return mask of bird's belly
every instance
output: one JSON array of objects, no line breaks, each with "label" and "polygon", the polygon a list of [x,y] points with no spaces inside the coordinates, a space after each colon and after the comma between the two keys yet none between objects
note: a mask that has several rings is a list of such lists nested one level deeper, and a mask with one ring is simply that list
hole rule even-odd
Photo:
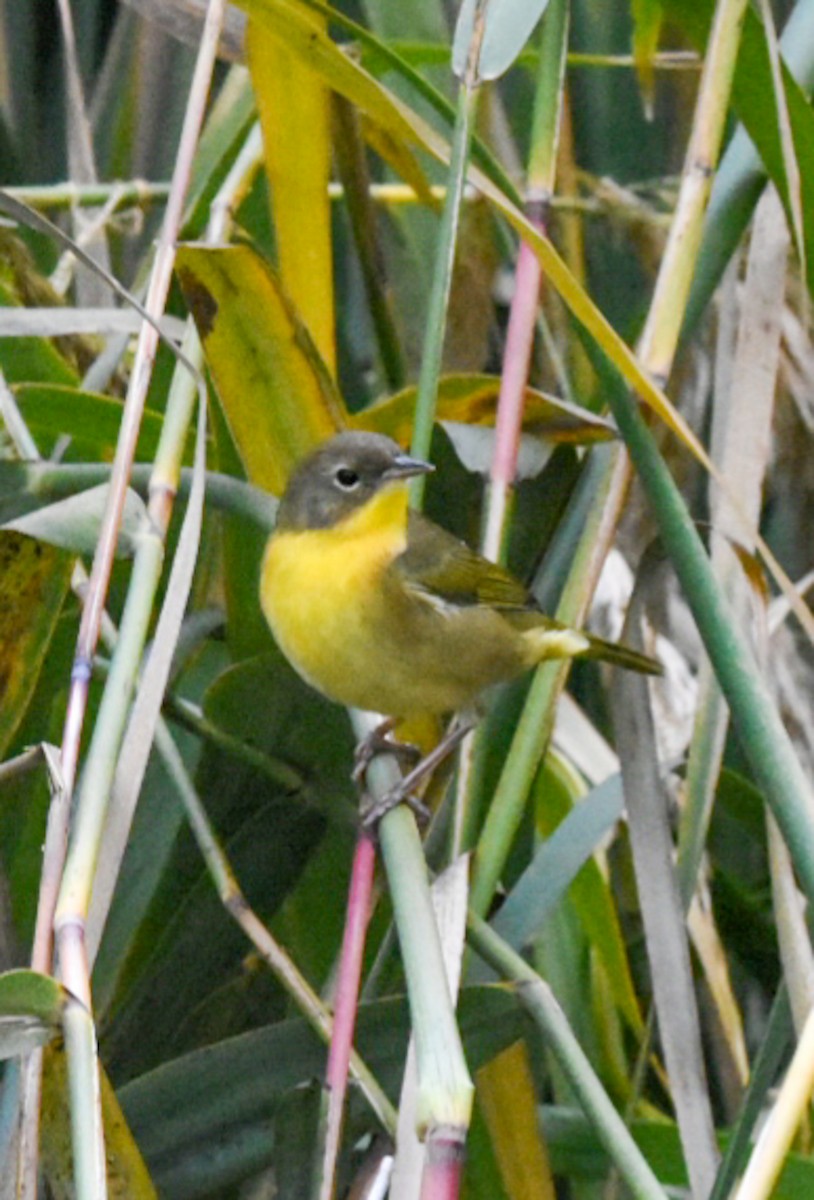
[{"label": "bird's belly", "polygon": [[261,602],[274,636],[287,658],[307,682],[331,698],[350,706],[385,712],[392,711],[389,703],[408,667],[390,645],[379,582],[387,561],[384,549],[366,544],[335,543],[318,530],[302,533],[280,534],[271,541],[264,560],[261,584]]},{"label": "bird's belly", "polygon": [[392,550],[335,545],[319,531],[276,535],[270,543],[263,566],[261,596],[264,612],[281,650],[307,682],[331,698],[346,705],[395,716],[408,716],[423,712],[451,712],[468,706],[485,687],[517,673],[527,665],[520,637],[490,610],[444,610],[406,591],[400,582],[387,575]]}]

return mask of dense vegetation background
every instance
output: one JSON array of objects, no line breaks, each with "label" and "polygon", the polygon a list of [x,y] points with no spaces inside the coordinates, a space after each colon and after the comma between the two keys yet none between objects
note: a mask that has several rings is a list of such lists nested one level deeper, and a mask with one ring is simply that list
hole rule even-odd
[{"label": "dense vegetation background", "polygon": [[[457,1028],[476,1087],[463,1192],[473,1197],[706,1195],[805,1197],[814,1186],[809,1100],[814,959],[804,910],[814,897],[812,622],[802,596],[812,567],[811,342],[814,26],[811,5],[696,0],[572,2],[489,4],[480,73],[460,67],[471,39],[444,0],[363,0],[331,9],[315,0],[247,0],[227,10],[211,81],[195,74],[206,6],[194,0],[0,3],[0,959],[5,1062],[0,1109],[0,1196],[36,1195],[38,1110],[42,1194],[95,1196],[94,1035],[85,1009],[48,978],[55,903],[60,980],[91,1005],[100,1058],[111,1193],[179,1198],[307,1194],[325,1134],[319,1095],[326,1051],[316,1031],[333,999],[356,833],[352,720],[299,682],[273,645],[255,599],[262,548],[291,463],[341,426],[380,429],[433,454],[426,510],[475,545],[485,535],[549,609],[611,637],[639,640],[666,665],[664,677],[648,687],[587,665],[544,670],[495,698],[465,781],[433,786],[437,812],[424,844],[433,875],[467,852],[473,946],[463,956]],[[415,1010],[410,911],[392,928],[399,867],[419,887],[410,837],[388,833],[365,959],[357,1047],[373,1075],[352,1086],[335,1187],[343,1195],[390,1149],[410,1027],[434,1024]],[[511,442],[512,400],[524,409],[519,484],[512,489],[490,465]],[[65,239],[161,318],[162,341]],[[99,548],[112,524],[122,526],[108,593]],[[467,880],[452,885],[461,927],[446,949],[460,965]],[[420,1170],[399,1160],[393,1194],[416,1195]],[[137,464],[121,521],[113,519],[132,450]],[[533,343],[528,372],[514,335],[526,321]],[[40,1104],[37,1060],[14,1056],[47,1043]],[[107,608],[98,649],[86,613]],[[765,1113],[773,1115],[757,1150],[752,1134]],[[457,1053],[443,1032],[436,1054]]]}]

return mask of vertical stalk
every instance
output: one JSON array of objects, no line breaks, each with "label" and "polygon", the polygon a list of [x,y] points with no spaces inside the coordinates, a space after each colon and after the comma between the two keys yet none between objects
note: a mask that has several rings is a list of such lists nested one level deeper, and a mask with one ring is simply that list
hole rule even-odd
[{"label": "vertical stalk", "polygon": [[[568,660],[554,660],[542,664],[537,670],[480,835],[474,861],[471,906],[480,916],[487,912],[524,813],[528,794],[552,731],[557,698],[565,683],[569,666]],[[628,483],[627,468],[619,470],[619,453],[602,449],[594,452],[589,468],[596,475],[595,494],[556,615],[558,619],[569,625],[582,624],[622,507]]]},{"label": "vertical stalk", "polygon": [[686,156],[680,194],[639,348],[639,358],[657,382],[665,383],[670,374],[697,260],[705,212],[722,143],[741,30],[747,6],[746,0],[720,0],[708,41],[692,133]]},{"label": "vertical stalk", "polygon": [[597,1134],[636,1200],[665,1200],[665,1192],[634,1140],[623,1119],[614,1107],[597,1077],[550,988],[525,960],[503,941],[485,921],[471,912],[468,921],[468,940],[478,954],[504,977],[516,985],[518,999],[540,1030]]},{"label": "vertical stalk", "polygon": [[319,1200],[329,1200],[334,1194],[336,1170],[350,1060],[357,1014],[365,941],[370,912],[375,867],[376,847],[372,837],[363,828],[358,837],[355,851],[337,983],[333,1025],[323,1094],[319,1136],[320,1156]]},{"label": "vertical stalk", "polygon": [[[440,375],[457,238],[472,130],[479,92],[477,66],[483,34],[483,11],[486,0],[481,0],[476,13],[472,41],[465,76],[459,88],[446,194],[435,254],[433,280],[429,299],[413,426],[412,453],[419,458],[428,458],[436,407],[438,379]],[[418,476],[410,481],[411,504],[420,508],[424,490],[424,477]]]},{"label": "vertical stalk", "polygon": [[[78,636],[63,736],[63,770],[68,790],[72,792],[77,770],[81,733],[87,704],[89,680],[123,512],[130,468],[133,462],[141,419],[158,342],[156,326],[145,323],[141,330],[124,408],[111,479],[110,494],[91,571],[87,602],[83,608]],[[203,116],[223,18],[224,0],[210,0],[191,89],[189,106],[156,253],[155,263],[145,302],[146,311],[156,322],[162,314],[169,286],[174,258],[174,244],[182,217],[184,197]],[[39,934],[50,939],[51,914],[42,914],[48,935]],[[48,959],[49,955],[39,950],[39,957]],[[47,961],[37,969],[47,969]]]},{"label": "vertical stalk", "polygon": [[[527,244],[521,241],[515,273],[515,284],[509,316],[496,420],[495,450],[491,468],[482,551],[488,557],[500,562],[504,556],[504,543],[514,484],[524,399],[533,343],[542,273],[540,262]],[[568,0],[551,0],[542,22],[527,176],[525,213],[544,236],[547,232],[550,205],[555,182],[569,18]]]},{"label": "vertical stalk", "polygon": [[[542,275],[541,263],[526,242],[521,242],[515,274],[515,287],[509,317],[497,410],[494,454],[491,465],[481,549],[486,557],[503,562],[512,504],[526,385],[533,344]],[[543,19],[529,155],[526,214],[543,235],[546,231],[549,207],[554,188],[569,21],[568,0],[552,0]],[[477,777],[476,732],[462,747],[452,834],[452,855],[458,854],[474,841],[472,797]]]},{"label": "vertical stalk", "polygon": [[[642,367],[663,383],[669,375],[676,349],[680,325],[697,256],[700,232],[713,172],[720,150],[746,0],[720,0],[709,40],[679,198],[639,350]],[[486,912],[523,814],[527,792],[550,733],[553,716],[549,708],[563,684],[569,664],[543,663],[538,671],[478,845],[472,903],[478,913]],[[593,547],[587,546],[583,536],[580,561],[574,563],[568,587],[571,599],[564,594],[557,616],[570,624],[581,616],[585,608],[572,602],[577,592],[598,579],[598,571],[615,533],[631,480],[631,466],[625,450],[618,449],[607,457],[591,520],[595,527]]]},{"label": "vertical stalk", "polygon": [[715,581],[710,562],[685,503],[655,445],[652,434],[631,398],[611,389],[611,408],[636,466],[637,473],[658,518],[663,541],[683,587],[719,683],[728,703],[741,746],[790,848],[802,886],[810,903],[814,903],[814,824],[811,819],[811,786],[799,763],[772,698],[759,673],[754,658],[735,626],[733,616]]},{"label": "vertical stalk", "polygon": [[[86,710],[93,655],[98,642],[109,581],[141,419],[158,342],[157,326],[145,322],[142,326],[124,408],[108,498],[79,629],[62,743],[62,767],[67,795],[72,793],[77,771],[81,733]],[[63,877],[59,895],[66,897],[62,911],[60,965],[69,988],[90,1009],[90,984],[84,936],[87,901],[106,808],[102,787],[102,772],[112,761],[113,740],[106,744],[97,725],[90,777],[98,792],[84,790],[77,809],[77,832],[74,837],[73,879]],[[156,321],[163,311],[174,261],[174,246],[216,56],[224,9],[224,0],[211,0],[208,7],[171,189],[145,304],[146,313]],[[90,1073],[76,1043],[67,1040],[69,1079],[72,1093],[71,1116],[78,1193],[82,1200],[102,1200],[105,1194],[104,1165],[104,1139],[98,1097],[98,1068],[92,1051]],[[44,859],[49,888],[40,892],[32,960],[35,970],[49,971],[52,927],[59,902],[54,889],[66,860],[68,805],[64,821],[49,823]],[[159,538],[144,530],[141,572],[145,588],[160,569],[164,551]],[[102,1167],[101,1179],[83,1172],[79,1155],[87,1155],[88,1138]],[[29,1106],[22,1119],[35,1128],[39,1082],[33,1079],[25,1094]],[[119,670],[120,682],[130,683],[134,642],[123,640],[123,655]],[[114,703],[110,686],[104,692],[109,705],[103,728],[112,740],[114,729]],[[135,627],[143,625],[142,648],[148,629],[131,596],[128,603]],[[84,906],[75,906],[75,899],[84,897]],[[39,1075],[40,1063],[31,1067]]]},{"label": "vertical stalk", "polygon": [[78,1000],[72,999],[66,1006],[63,1016],[63,1026],[68,1066],[74,1183],[77,1200],[106,1200],[107,1186],[104,1141],[100,1134],[102,1118],[100,1084],[98,1071],[96,1040],[92,1017],[88,1011]]},{"label": "vertical stalk", "polygon": [[[417,1120],[419,1134],[436,1132],[453,1137],[462,1151],[471,1112],[473,1086],[465,1062],[430,893],[426,863],[413,815],[405,805],[399,805],[381,820],[378,831],[398,933],[408,992],[416,1051],[419,1085]],[[401,778],[394,760],[379,756],[371,763],[366,776],[375,797],[384,796]],[[370,714],[352,713],[356,735],[363,739],[372,727]]]}]

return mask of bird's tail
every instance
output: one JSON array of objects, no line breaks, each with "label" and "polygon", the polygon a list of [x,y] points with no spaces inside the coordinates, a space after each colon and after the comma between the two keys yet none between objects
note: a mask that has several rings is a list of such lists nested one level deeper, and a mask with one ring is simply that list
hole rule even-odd
[{"label": "bird's tail", "polygon": [[616,666],[652,675],[661,675],[664,669],[657,660],[621,644],[604,640],[581,630],[574,629],[554,619],[529,610],[525,610],[507,617],[516,628],[520,628],[533,656],[530,660],[530,665],[547,659],[566,658],[586,658],[604,661]]},{"label": "bird's tail", "polygon": [[588,647],[579,657],[603,661],[613,665],[651,675],[662,675],[663,667],[656,659],[632,649],[620,643],[615,643],[586,634],[589,643]]}]

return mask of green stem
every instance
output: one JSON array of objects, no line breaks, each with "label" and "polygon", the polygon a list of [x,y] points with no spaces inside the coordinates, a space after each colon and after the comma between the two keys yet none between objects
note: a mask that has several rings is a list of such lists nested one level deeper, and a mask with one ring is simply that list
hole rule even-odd
[{"label": "green stem", "polygon": [[408,988],[419,1075],[418,1129],[433,1126],[468,1127],[473,1091],[456,1024],[430,893],[422,847],[413,815],[403,804],[382,819],[379,835],[395,917]]},{"label": "green stem", "polygon": [[90,1014],[78,1000],[71,999],[66,1006],[63,1018],[63,1029],[66,1049],[71,1117],[71,1144],[73,1160],[73,1182],[77,1200],[107,1200],[99,1075],[95,1032]]},{"label": "green stem", "polygon": [[[107,811],[107,804],[129,704],[137,678],[151,617],[151,602],[160,578],[164,555],[164,544],[154,531],[145,530],[140,537],[122,620],[122,631],[102,698],[84,768],[70,846],[65,866],[54,926],[58,929],[63,921],[73,922],[78,914],[86,915]],[[78,983],[66,978],[66,985],[77,991]]]},{"label": "green stem", "polygon": [[82,184],[69,181],[50,185],[15,187],[6,188],[9,195],[39,211],[72,209],[78,206],[93,207],[110,204],[113,212],[127,205],[146,207],[167,201],[170,189],[169,182],[152,182],[137,180]]},{"label": "green stem", "polygon": [[553,190],[555,178],[563,94],[563,82],[567,53],[569,14],[568,0],[551,0],[541,23],[539,57],[536,79],[536,87],[531,129],[527,173],[527,200],[544,198],[547,203]]},{"label": "green stem", "polygon": [[[332,1035],[333,1019],[326,1006],[249,905],[240,888],[229,861],[214,832],[202,803],[190,779],[179,750],[165,724],[160,721],[156,730],[156,748],[183,804],[190,826],[211,878],[227,911],[255,946],[295,1004],[321,1039],[327,1043]],[[396,1114],[374,1075],[357,1053],[351,1050],[349,1057],[349,1070],[383,1127],[392,1135],[396,1127]]]},{"label": "green stem", "polygon": [[[419,1130],[444,1126],[463,1132],[468,1126],[471,1111],[473,1088],[464,1057],[433,907],[423,849],[412,813],[403,803],[383,816],[378,831],[397,928],[409,998],[418,1072],[417,1122]],[[380,755],[368,767],[367,778],[373,798],[380,798],[400,782],[401,776],[394,760]],[[374,728],[370,714],[351,712],[355,730],[361,740]]]},{"label": "green stem", "polygon": [[[0,464],[0,473],[15,471],[19,476],[19,486],[14,490],[18,493],[29,492],[43,499],[55,499],[75,494],[109,480],[111,472],[110,464],[57,464],[45,462],[21,464]],[[206,499],[209,506],[234,516],[244,517],[269,533],[274,527],[278,502],[271,494],[244,481],[222,473],[209,471],[206,475]],[[151,464],[135,464],[131,474],[131,486],[144,496],[147,492],[153,468]],[[179,474],[178,495],[184,498],[189,494],[193,474],[191,468],[183,468]]]},{"label": "green stem", "polygon": [[[478,97],[478,89],[464,84],[459,89],[455,128],[453,135],[447,191],[436,248],[433,279],[429,300],[413,427],[412,452],[417,458],[428,458],[436,409],[438,380],[440,376],[461,206],[474,116]],[[419,476],[411,481],[411,503],[420,508],[424,487],[424,477]]]},{"label": "green stem", "polygon": [[[524,814],[528,793],[551,734],[556,700],[564,684],[569,666],[568,661],[549,661],[542,664],[537,670],[486,818],[475,855],[470,903],[473,910],[482,915],[488,910],[507,857]],[[604,558],[608,524],[613,525],[618,502],[617,491],[626,483],[618,468],[618,454],[611,450],[596,450],[588,468],[591,478],[585,486],[596,486],[593,499],[556,615],[558,619],[570,625],[581,624]]]},{"label": "green stem", "polygon": [[635,1142],[628,1128],[608,1097],[570,1027],[566,1017],[551,990],[544,980],[477,915],[470,913],[468,920],[468,939],[478,954],[491,966],[516,984],[518,999],[537,1025],[611,1158],[636,1200],[665,1200],[665,1192]]},{"label": "green stem", "polygon": [[610,388],[609,403],[659,524],[664,545],[681,583],[719,683],[728,702],[742,749],[786,839],[803,889],[810,903],[814,903],[814,826],[810,818],[811,790],[773,701],[759,673],[752,654],[737,629],[733,615],[715,581],[711,564],[683,499],[659,453],[653,436],[633,399],[620,388]]}]

